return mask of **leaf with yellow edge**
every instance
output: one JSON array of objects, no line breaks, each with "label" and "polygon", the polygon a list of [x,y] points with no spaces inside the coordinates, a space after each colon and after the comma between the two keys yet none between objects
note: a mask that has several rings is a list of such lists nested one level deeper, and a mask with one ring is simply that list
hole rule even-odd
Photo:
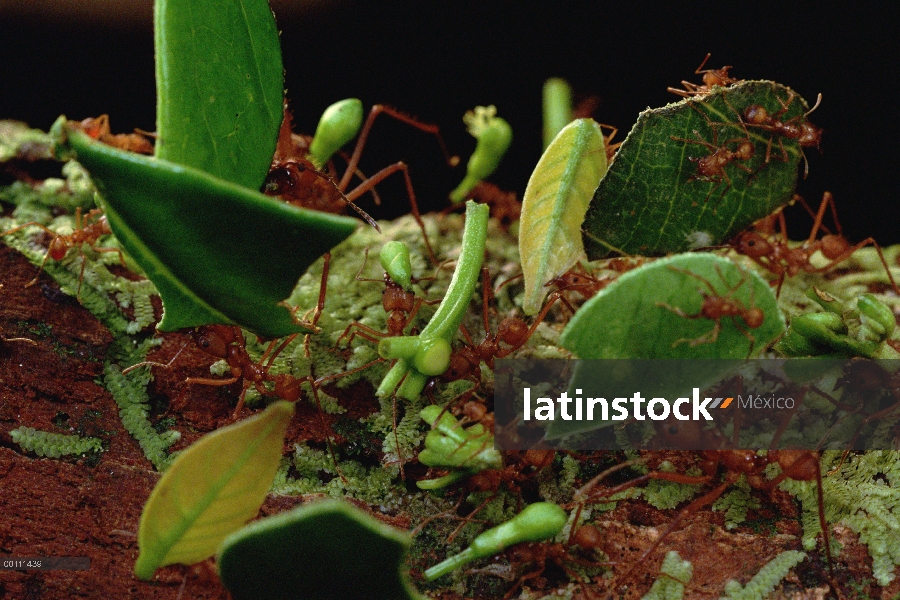
[{"label": "leaf with yellow edge", "polygon": [[214,555],[222,541],[256,515],[270,488],[282,455],[284,436],[294,410],[293,403],[281,401],[275,403],[262,413],[204,436],[176,459],[157,484],[143,509],[138,530],[139,555],[134,572],[141,579],[150,579],[157,568],[171,564],[194,564]]},{"label": "leaf with yellow edge", "polygon": [[524,196],[520,223],[519,246],[525,289],[523,312],[529,315],[539,313],[546,291],[545,283],[570,269],[584,253],[581,228],[587,209],[600,180],[607,170],[607,164],[604,140],[599,124],[590,119],[578,119],[563,128],[546,149],[529,180]]}]

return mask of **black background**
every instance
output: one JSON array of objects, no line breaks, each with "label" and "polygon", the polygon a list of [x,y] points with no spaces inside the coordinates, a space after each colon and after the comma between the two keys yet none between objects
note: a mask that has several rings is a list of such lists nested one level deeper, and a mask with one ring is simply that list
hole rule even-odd
[{"label": "black background", "polygon": [[[897,10],[886,5],[851,3],[841,12],[813,2],[724,3],[690,2],[382,2],[345,0],[337,2],[275,2],[282,37],[287,88],[298,132],[311,132],[323,108],[337,100],[355,95],[366,104],[387,103],[440,126],[451,150],[466,159],[475,143],[462,126],[461,115],[476,105],[495,104],[514,129],[514,144],[492,181],[521,193],[541,150],[541,85],[551,75],[567,78],[577,93],[601,99],[595,119],[619,127],[621,141],[641,110],[678,99],[665,90],[682,80],[701,81],[693,72],[708,51],[712,53],[709,66],[733,65],[732,76],[747,79],[771,79],[792,87],[811,103],[821,91],[824,102],[809,120],[825,129],[823,152],[809,151],[810,175],[798,191],[815,204],[826,189],[834,193],[845,232],[853,242],[873,235],[883,244],[900,242],[896,216],[900,126],[895,93],[898,77]],[[15,118],[46,129],[61,112],[74,119],[110,113],[114,131],[154,128],[155,101],[151,5],[148,1],[119,2],[125,13],[103,8],[63,14],[43,3],[0,5],[0,118]],[[434,141],[404,125],[385,122],[376,126],[363,167],[368,173],[399,159],[408,161],[418,194],[429,208],[439,207],[464,173],[446,168]],[[812,222],[805,214],[790,214],[793,236],[805,236]],[[408,210],[398,204],[380,214],[388,217]],[[386,186],[382,195],[394,199],[394,188]]]}]

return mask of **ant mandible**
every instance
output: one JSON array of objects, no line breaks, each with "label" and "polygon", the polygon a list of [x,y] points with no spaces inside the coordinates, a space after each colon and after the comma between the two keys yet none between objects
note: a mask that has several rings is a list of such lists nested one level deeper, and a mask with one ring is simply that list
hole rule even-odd
[{"label": "ant mandible", "polygon": [[725,66],[719,69],[703,69],[712,54],[708,53],[694,73],[698,75],[703,75],[703,84],[696,84],[682,80],[681,83],[685,89],[679,89],[671,87],[666,88],[668,91],[682,97],[686,98],[711,92],[714,86],[721,86],[723,87],[737,83],[743,80],[731,77],[727,74],[732,66]]},{"label": "ant mandible", "polygon": [[[796,275],[802,271],[809,273],[819,273],[827,271],[848,258],[860,248],[870,245],[874,246],[895,293],[900,295],[900,291],[888,265],[881,248],[871,236],[853,246],[843,235],[841,226],[837,216],[832,194],[826,191],[819,206],[809,238],[800,247],[790,247],[786,240],[776,236],[767,237],[755,231],[746,231],[740,234],[731,242],[731,246],[740,254],[747,256],[761,266],[777,276],[777,290],[776,295],[780,295],[781,287],[786,277]],[[826,209],[830,206],[837,233],[829,234],[817,239],[818,231],[825,228],[822,223]],[[830,262],[821,267],[816,267],[809,261],[815,251],[820,251]]]},{"label": "ant mandible", "polygon": [[[449,165],[455,165],[454,157],[450,157],[437,126],[420,122],[390,107],[379,105],[373,106],[362,128],[346,169],[339,182],[335,183],[329,175],[320,172],[308,157],[309,139],[291,133],[291,116],[285,103],[285,111],[272,168],[262,187],[264,193],[279,197],[305,207],[328,212],[342,212],[348,204],[358,211],[353,202],[367,192],[375,193],[374,188],[387,177],[399,171],[403,174],[413,215],[422,231],[426,248],[433,263],[437,261],[426,233],[406,163],[399,161],[380,170],[351,191],[347,192],[352,176],[359,174],[358,165],[363,149],[375,120],[379,114],[387,114],[400,121],[436,137]],[[374,224],[370,217],[366,221]]]},{"label": "ant mandible", "polygon": [[[39,267],[38,273],[26,286],[35,284],[47,261],[50,257],[56,261],[61,261],[67,254],[69,250],[87,244],[96,252],[117,252],[122,265],[127,266],[121,251],[117,248],[98,248],[96,244],[102,236],[112,234],[108,221],[100,209],[92,209],[83,216],[80,208],[76,208],[75,227],[71,234],[65,235],[57,233],[46,226],[36,222],[29,222],[0,233],[0,237],[12,234],[29,227],[35,227],[39,228],[52,237],[48,245],[48,249]],[[80,290],[86,264],[82,250],[82,261],[79,278],[78,297],[80,301]]]},{"label": "ant mandible", "polygon": [[[706,343],[715,343],[720,333],[723,318],[730,317],[734,325],[751,343],[750,353],[755,345],[755,339],[748,329],[757,329],[764,323],[764,313],[760,308],[753,306],[754,290],[751,281],[751,307],[749,308],[733,295],[747,281],[748,273],[742,270],[741,279],[729,287],[718,265],[716,265],[716,271],[722,281],[727,287],[725,294],[721,296],[710,281],[696,273],[669,265],[669,269],[697,279],[708,289],[709,293],[700,288],[698,292],[703,300],[699,313],[687,314],[680,308],[659,302],[657,306],[664,308],[686,319],[707,319],[714,322],[713,328],[705,334],[695,339],[684,338],[674,341],[673,347],[686,342],[692,347]],[[746,326],[746,330],[740,323],[739,318]]]}]

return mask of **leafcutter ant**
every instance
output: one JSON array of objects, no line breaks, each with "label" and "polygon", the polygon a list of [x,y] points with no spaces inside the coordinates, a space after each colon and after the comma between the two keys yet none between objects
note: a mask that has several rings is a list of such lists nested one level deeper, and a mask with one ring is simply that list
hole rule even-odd
[{"label": "leafcutter ant", "polygon": [[[62,260],[71,248],[79,248],[84,244],[88,244],[97,252],[117,252],[121,263],[125,267],[124,257],[118,248],[102,248],[95,245],[101,237],[112,233],[106,218],[100,209],[93,209],[83,216],[79,207],[75,216],[75,227],[71,234],[66,235],[60,234],[39,223],[33,222],[26,223],[0,233],[0,237],[12,234],[29,227],[35,227],[39,228],[52,237],[49,243],[47,252],[39,267],[38,274],[26,286],[34,285],[43,269],[48,258],[58,261]],[[79,278],[78,296],[80,301],[80,290],[86,264],[82,250],[82,261]]]},{"label": "leafcutter ant", "polygon": [[[732,450],[710,449],[699,452],[699,467],[704,475],[690,476],[678,473],[653,471],[623,484],[611,487],[598,493],[591,491],[597,485],[593,480],[575,493],[576,498],[590,503],[618,493],[650,480],[661,480],[684,484],[701,485],[716,481],[716,475],[720,470],[724,470],[724,480],[711,490],[698,497],[681,509],[653,543],[635,560],[628,560],[633,565],[616,579],[616,585],[621,586],[632,576],[638,566],[646,563],[655,550],[690,516],[696,513],[703,507],[711,504],[743,475],[752,488],[763,490],[773,490],[785,479],[816,482],[818,493],[819,523],[823,533],[825,552],[831,581],[834,581],[833,563],[824,511],[822,479],[819,453],[809,450],[771,450],[765,455],[759,455],[755,450]],[[704,429],[699,422],[681,421],[676,424],[660,424],[658,435],[664,435],[669,445],[677,447],[680,440],[685,447],[695,447],[722,448],[727,446],[727,441],[717,429]],[[765,473],[767,466],[776,462],[782,471],[774,479],[766,479]]]},{"label": "leafcutter ant", "polygon": [[148,155],[152,155],[154,151],[153,144],[147,139],[153,135],[137,130],[131,134],[112,134],[109,123],[109,116],[105,114],[99,117],[85,119],[79,123],[78,128],[91,137],[105,144],[127,151]]},{"label": "leafcutter ant", "polygon": [[413,215],[422,230],[425,244],[432,261],[436,264],[437,260],[427,237],[406,163],[400,161],[384,168],[362,182],[359,186],[347,192],[351,179],[358,171],[359,160],[373,124],[378,115],[387,114],[424,132],[435,135],[449,164],[455,164],[446,149],[437,126],[420,122],[392,108],[381,105],[373,106],[362,128],[344,174],[338,182],[333,181],[328,173],[320,172],[311,159],[309,138],[292,134],[290,114],[285,104],[285,114],[272,167],[262,189],[265,194],[276,196],[304,207],[327,212],[342,212],[348,204],[376,227],[370,218],[352,203],[366,193],[374,190],[375,186],[394,173],[402,171]]},{"label": "leafcutter ant", "polygon": [[[791,247],[786,240],[778,236],[766,236],[755,231],[746,231],[738,235],[731,243],[733,248],[777,276],[777,294],[778,296],[785,278],[794,276],[801,272],[816,273],[826,272],[848,258],[859,249],[872,244],[876,250],[895,293],[900,293],[880,246],[870,237],[852,246],[843,235],[841,226],[838,220],[832,194],[826,191],[815,215],[815,221],[809,237],[801,246]],[[826,209],[830,206],[837,233],[817,238],[819,231],[824,228],[822,223]],[[821,267],[814,266],[809,260],[817,250],[830,262]]]},{"label": "leafcutter ant", "polygon": [[[707,343],[715,343],[721,330],[722,319],[730,317],[734,325],[751,343],[751,354],[755,340],[749,329],[757,329],[764,323],[764,313],[760,308],[753,306],[754,290],[751,283],[751,306],[747,307],[742,301],[735,297],[737,290],[743,286],[748,277],[747,272],[742,270],[741,279],[729,287],[717,264],[716,270],[720,278],[727,288],[725,294],[721,295],[715,288],[710,281],[694,272],[672,266],[667,267],[671,270],[694,278],[701,282],[710,293],[705,292],[701,287],[698,291],[702,299],[700,311],[695,314],[688,314],[681,309],[665,303],[656,303],[659,307],[664,308],[686,319],[707,319],[714,322],[713,328],[705,334],[695,339],[684,338],[674,341],[673,347],[686,342],[692,347]],[[741,320],[746,327],[741,325]]]},{"label": "leafcutter ant", "polygon": [[[727,184],[720,195],[720,200],[733,185],[731,178],[725,168],[732,164],[751,175],[753,171],[741,162],[749,161],[755,154],[755,147],[748,135],[743,138],[734,138],[719,145],[717,128],[710,121],[710,127],[713,133],[713,143],[705,141],[697,130],[692,130],[697,139],[670,137],[675,141],[700,145],[710,150],[710,154],[700,157],[688,157],[689,161],[697,163],[697,174],[690,177],[687,182],[695,181],[712,182],[716,184],[709,192],[705,200],[708,201],[711,194],[723,181]],[[728,145],[737,142],[737,146],[733,151]],[[703,115],[709,121],[708,115]]]},{"label": "leafcutter ant", "polygon": [[703,84],[696,84],[682,80],[683,89],[668,87],[667,91],[685,98],[710,93],[715,85],[724,87],[730,85],[740,82],[741,80],[736,78],[730,77],[728,73],[732,66],[725,66],[719,69],[703,69],[712,54],[708,53],[699,66],[694,73],[698,75],[703,75]]},{"label": "leafcutter ant", "polygon": [[809,147],[814,147],[821,151],[822,129],[814,125],[807,120],[808,115],[817,109],[821,102],[822,94],[818,95],[815,105],[809,111],[782,122],[779,117],[787,112],[791,104],[797,96],[791,92],[786,102],[777,98],[782,107],[777,113],[770,114],[766,108],[757,104],[748,106],[743,113],[743,120],[746,125],[756,127],[773,133],[768,142],[766,152],[764,165],[770,161],[773,140],[777,137],[783,160],[787,161],[788,157],[781,138],[792,140],[797,140],[804,158],[804,179],[808,174],[808,161],[802,148]]}]

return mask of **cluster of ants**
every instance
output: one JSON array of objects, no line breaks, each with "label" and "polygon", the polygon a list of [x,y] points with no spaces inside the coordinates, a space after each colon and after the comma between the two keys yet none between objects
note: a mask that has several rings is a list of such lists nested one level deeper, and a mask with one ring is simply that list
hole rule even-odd
[{"label": "cluster of ants", "polygon": [[[383,112],[434,136],[448,156],[437,127],[419,122],[392,109],[376,105],[369,114],[341,180],[331,177],[336,170],[330,163],[322,171],[306,158],[310,138],[293,134],[287,109],[273,164],[261,191],[305,207],[335,212],[345,210],[392,173],[403,172],[413,215],[421,228],[429,257],[435,265],[438,261],[426,236],[406,163],[396,162],[367,179],[357,167],[375,117]],[[702,475],[696,477],[656,471],[602,491],[595,489],[607,470],[576,492],[574,506],[581,507],[652,479],[705,485],[718,481],[721,470],[725,479],[682,509],[665,530],[634,564],[642,564],[687,517],[715,500],[742,475],[757,489],[771,490],[786,478],[816,482],[819,490],[819,509],[828,563],[832,569],[822,498],[818,453],[810,451],[773,451],[764,456],[745,450],[728,450],[719,438],[706,440],[711,449],[700,453]],[[789,244],[781,212],[762,220],[730,242],[729,247],[771,273],[779,293],[786,277],[828,271],[865,245],[875,246],[895,293],[900,294],[883,253],[872,237],[853,245],[843,236],[831,194],[826,192],[817,210],[812,210],[800,196],[795,198],[815,220],[808,239],[800,245]],[[558,301],[574,313],[574,295],[584,300],[594,296],[621,273],[640,266],[646,259],[622,257],[604,263],[611,275],[600,279],[580,264],[546,284],[551,291],[544,307],[530,325],[519,317],[506,317],[491,333],[489,308],[492,290],[489,271],[482,269],[482,322],[484,333],[479,342],[463,327],[463,343],[453,351],[448,371],[439,378],[443,381],[471,380],[478,389],[482,362],[493,368],[495,359],[507,357],[524,345]],[[796,141],[801,148],[820,147],[822,131],[806,119],[819,103],[801,115],[783,119],[796,97],[791,94],[774,113],[757,104],[734,111],[744,136],[719,143],[719,130],[727,125],[714,123],[706,115],[714,140],[676,138],[672,140],[703,146],[711,153],[694,159],[698,172],[690,179],[732,186],[726,168],[732,165],[752,175],[756,173],[746,164],[755,154],[749,131],[753,129],[770,133],[762,168],[770,162],[776,144],[784,161],[788,160],[783,140]],[[259,360],[251,359],[240,327],[225,325],[205,325],[190,332],[196,347],[227,364],[230,378],[189,378],[189,384],[224,385],[242,381],[242,390],[234,416],[240,414],[245,393],[252,386],[259,394],[297,401],[305,383],[314,392],[337,376],[315,377],[270,372],[274,360],[295,337],[271,342]],[[525,583],[540,578],[549,560],[570,573],[569,564],[599,564],[582,554],[573,554],[573,545],[589,551],[603,547],[603,536],[593,524],[575,528],[567,543],[524,543],[509,551],[512,563],[537,566],[519,579],[508,596]],[[351,345],[356,337],[374,343],[384,337],[401,335],[411,327],[421,306],[433,302],[418,296],[384,273],[382,305],[387,315],[386,332],[352,322],[338,338],[338,344]],[[709,281],[693,274],[699,281],[702,306],[697,314],[678,313],[685,318],[711,320],[714,330],[690,344],[714,342],[724,319],[731,319],[743,332],[762,325],[761,310],[734,297],[739,284],[722,293]],[[538,449],[508,456],[504,469],[481,471],[466,482],[468,490],[518,490],[524,481],[553,463],[555,452]],[[69,234],[59,234],[37,223],[27,223],[0,234],[4,236],[33,225],[51,235],[45,259],[62,260],[71,249],[94,245],[111,232],[103,214],[97,209],[76,217],[76,228]],[[106,115],[81,122],[81,129],[99,141],[124,149],[149,154],[153,152],[152,135],[143,133],[112,135]],[[684,89],[668,88],[682,97],[697,96],[740,81],[728,75],[730,67],[703,70],[709,55],[695,72],[703,77],[702,85],[683,81]],[[451,403],[452,410],[467,422],[480,422],[490,429],[494,417],[487,404],[470,391]],[[715,431],[690,429],[691,424],[661,433],[674,439],[718,436]],[[312,323],[314,328],[326,304],[327,256],[320,291]],[[781,466],[781,476],[766,481],[763,470],[773,462]],[[829,263],[817,266],[810,260],[819,251]],[[829,206],[835,231],[822,224]],[[363,183],[348,192],[353,176],[361,177]],[[634,572],[634,566],[617,581],[620,585]],[[2,338],[4,342],[27,341],[21,338]]]}]

